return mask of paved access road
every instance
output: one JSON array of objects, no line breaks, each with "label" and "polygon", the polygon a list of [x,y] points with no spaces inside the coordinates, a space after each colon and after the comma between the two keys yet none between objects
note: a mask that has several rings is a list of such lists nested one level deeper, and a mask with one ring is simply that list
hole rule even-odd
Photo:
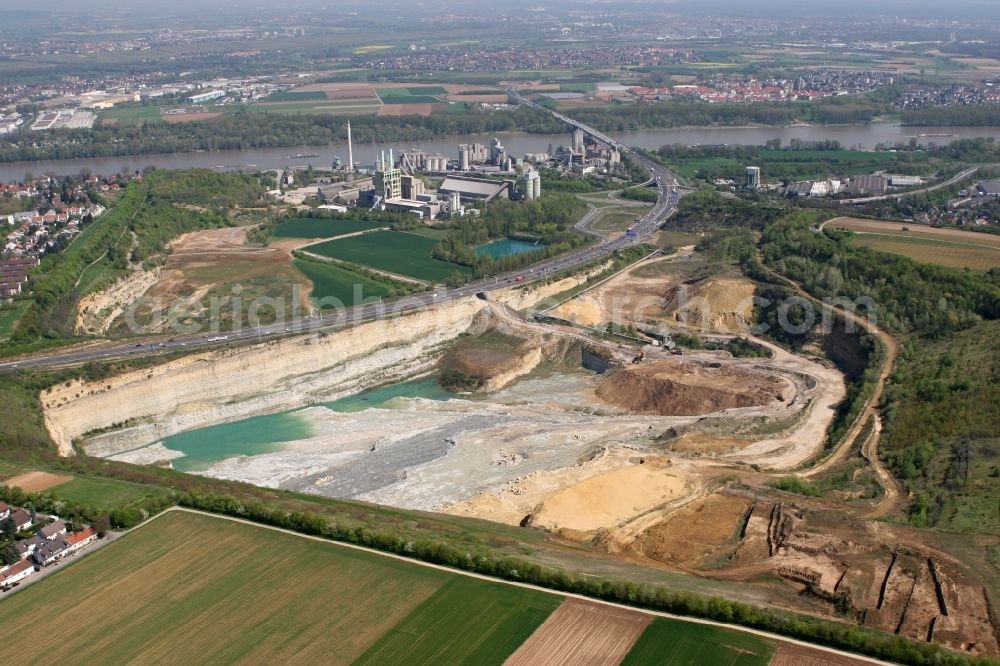
[{"label": "paved access road", "polygon": [[923,188],[890,194],[838,200],[837,203],[844,205],[869,203],[887,200],[897,200],[903,198],[934,191],[953,185],[965,179],[979,171],[979,167],[974,167],[962,171],[948,180]]},{"label": "paved access road", "polygon": [[[649,182],[657,184],[658,198],[653,208],[624,235],[553,258],[517,273],[487,278],[456,288],[441,288],[434,292],[408,296],[390,303],[364,305],[325,314],[319,313],[289,321],[224,333],[179,335],[150,342],[116,342],[88,348],[75,347],[64,350],[40,354],[0,364],[0,373],[26,369],[80,365],[88,362],[197,349],[243,341],[277,337],[321,330],[327,331],[391,315],[401,314],[463,297],[541,280],[554,273],[580,267],[642,242],[659,229],[674,210],[683,192],[678,189],[676,176],[661,165],[591,128],[561,114],[545,109],[561,120],[585,132],[600,142],[631,156],[649,169],[652,175]],[[523,104],[544,108],[522,99]]]}]

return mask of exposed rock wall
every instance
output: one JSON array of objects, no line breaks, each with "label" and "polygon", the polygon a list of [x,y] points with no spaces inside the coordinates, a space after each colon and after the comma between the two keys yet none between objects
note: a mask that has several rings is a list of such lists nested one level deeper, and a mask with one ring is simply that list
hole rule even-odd
[{"label": "exposed rock wall", "polygon": [[425,371],[435,363],[443,345],[464,331],[484,304],[471,297],[402,317],[368,323],[326,335],[310,335],[226,351],[203,353],[97,382],[73,382],[55,387],[42,395],[49,430],[64,455],[72,452],[72,441],[87,432],[124,423],[131,427],[92,438],[85,448],[97,456],[141,446],[183,430],[288,408],[313,401],[333,399],[374,385]]},{"label": "exposed rock wall", "polygon": [[112,323],[123,314],[130,305],[141,297],[160,279],[161,269],[158,267],[151,271],[135,271],[127,277],[116,282],[106,289],[86,295],[78,304],[75,327],[76,334],[91,334],[102,335],[106,333]]},{"label": "exposed rock wall", "polygon": [[[92,455],[106,455],[143,446],[181,431],[277,411],[317,401],[331,400],[381,384],[429,371],[439,359],[447,343],[469,328],[486,303],[470,296],[404,316],[363,324],[325,335],[309,335],[235,349],[201,353],[95,382],[71,381],[41,392],[46,424],[62,455],[72,455],[74,440]],[[513,307],[528,308],[541,299],[577,285],[588,277],[584,275],[537,287],[516,287],[497,292],[496,299]],[[85,436],[98,430],[109,431]]]}]

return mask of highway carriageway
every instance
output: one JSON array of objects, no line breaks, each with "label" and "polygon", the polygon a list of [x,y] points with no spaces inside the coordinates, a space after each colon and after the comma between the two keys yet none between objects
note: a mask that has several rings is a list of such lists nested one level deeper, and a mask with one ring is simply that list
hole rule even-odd
[{"label": "highway carriageway", "polygon": [[448,301],[480,293],[485,293],[519,284],[528,284],[545,279],[554,273],[576,269],[607,257],[618,251],[641,243],[660,228],[674,211],[683,192],[678,189],[676,176],[664,167],[639,153],[570,118],[546,109],[558,118],[578,128],[610,146],[629,153],[649,169],[658,189],[658,198],[653,208],[635,224],[629,234],[550,259],[523,271],[477,281],[457,288],[443,288],[431,293],[407,296],[392,302],[362,305],[325,314],[319,313],[293,320],[228,332],[176,336],[165,340],[160,339],[149,342],[118,342],[90,349],[73,348],[0,363],[0,372],[13,372],[28,369],[82,365],[89,362],[136,357],[206,348],[221,345],[322,331],[326,332],[388,316],[397,316]]}]

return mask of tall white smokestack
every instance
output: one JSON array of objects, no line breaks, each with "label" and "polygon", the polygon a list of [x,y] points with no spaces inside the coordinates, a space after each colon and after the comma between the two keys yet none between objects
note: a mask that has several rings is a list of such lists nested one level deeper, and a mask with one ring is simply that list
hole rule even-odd
[{"label": "tall white smokestack", "polygon": [[347,132],[348,154],[348,172],[353,174],[354,168],[353,151],[352,147],[351,126],[349,120],[347,123]]}]

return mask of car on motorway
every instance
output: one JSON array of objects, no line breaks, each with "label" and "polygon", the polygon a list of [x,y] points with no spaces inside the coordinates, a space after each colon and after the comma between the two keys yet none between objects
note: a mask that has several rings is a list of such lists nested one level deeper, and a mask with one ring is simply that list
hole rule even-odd
[{"label": "car on motorway", "polygon": [[523,275],[520,275],[519,277],[518,275],[515,281],[519,283],[522,282],[524,282],[525,278]]}]

